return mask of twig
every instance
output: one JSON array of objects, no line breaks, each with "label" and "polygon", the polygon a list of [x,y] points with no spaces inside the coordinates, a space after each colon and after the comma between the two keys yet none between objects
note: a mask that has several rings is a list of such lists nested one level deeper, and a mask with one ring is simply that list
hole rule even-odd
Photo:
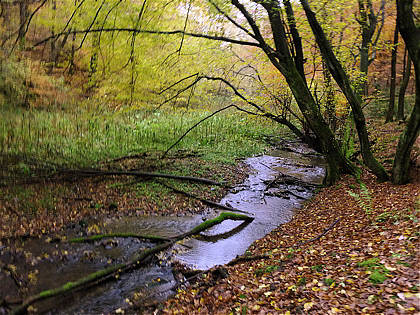
[{"label": "twig", "polygon": [[341,221],[341,217],[335,221],[329,226],[320,234],[316,237],[305,241],[305,242],[297,244],[295,247],[300,247],[306,245],[308,243],[313,242],[318,240],[323,236],[329,232],[329,231],[333,229],[336,224],[340,221]]},{"label": "twig", "polygon": [[25,283],[24,282],[23,280],[19,278],[19,276],[13,268],[12,268],[0,261],[0,270],[2,269],[8,272],[16,285],[19,289],[23,286],[21,285]]}]

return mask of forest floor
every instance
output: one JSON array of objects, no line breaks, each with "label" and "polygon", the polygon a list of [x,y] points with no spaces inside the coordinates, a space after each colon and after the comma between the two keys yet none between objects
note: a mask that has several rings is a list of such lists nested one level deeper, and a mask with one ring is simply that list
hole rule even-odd
[{"label": "forest floor", "polygon": [[[246,254],[251,257],[264,255],[264,259],[253,259],[230,266],[216,267],[196,278],[191,286],[180,288],[175,296],[159,307],[157,311],[170,314],[283,314],[334,314],[338,313],[389,314],[414,314],[420,312],[419,241],[420,179],[419,168],[413,167],[413,181],[408,185],[396,186],[388,182],[379,184],[372,175],[365,171],[361,177],[362,185],[353,177],[345,176],[334,186],[323,189],[296,212],[292,221],[279,227],[267,236],[251,245]],[[200,202],[177,194],[155,181],[141,181],[124,176],[77,178],[71,176],[46,182],[13,186],[0,190],[0,249],[16,252],[16,260],[26,256],[18,251],[20,242],[28,237],[57,236],[69,225],[80,225],[87,234],[99,233],[102,226],[84,225],[93,217],[115,217],[127,215],[185,215],[202,212],[203,207]],[[246,178],[246,171],[242,165],[215,165],[196,156],[178,155],[160,162],[153,154],[108,162],[104,169],[140,169],[144,171],[173,173],[180,175],[191,175],[226,181],[230,185],[238,184]],[[403,126],[394,123],[385,125],[371,125],[371,138],[376,138],[374,148],[381,161],[390,169],[399,133]],[[226,193],[227,189],[193,184],[182,184],[168,180],[164,182],[206,199],[217,201]],[[27,283],[32,281],[30,272],[24,273],[12,264],[3,269]],[[0,302],[8,303],[10,296],[0,295]],[[25,288],[17,288],[20,293],[24,296]],[[0,278],[7,278],[7,274],[0,272]],[[414,155],[419,154],[418,144]]]},{"label": "forest floor", "polygon": [[[206,273],[192,286],[179,290],[175,297],[166,302],[163,308],[164,314],[418,314],[420,310],[420,258],[419,254],[420,184],[419,168],[413,168],[411,184],[397,186],[390,183],[378,183],[373,176],[364,170],[361,180],[362,186],[353,177],[345,176],[334,186],[323,189],[300,209],[289,223],[282,225],[262,239],[255,242],[245,254],[256,259],[225,267],[222,278],[216,268]],[[395,124],[371,126],[372,135],[376,140],[375,148],[380,160],[390,167],[391,158],[395,152],[398,130],[402,127]],[[258,259],[262,254],[266,259]]]}]

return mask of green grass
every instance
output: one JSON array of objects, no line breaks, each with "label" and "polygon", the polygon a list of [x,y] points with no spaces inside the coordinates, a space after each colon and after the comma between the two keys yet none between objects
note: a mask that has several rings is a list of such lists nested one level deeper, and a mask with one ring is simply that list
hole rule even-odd
[{"label": "green grass", "polygon": [[[0,157],[15,157],[15,170],[26,176],[30,171],[22,161],[28,158],[49,163],[74,167],[94,166],[100,161],[138,153],[158,151],[163,152],[169,147],[190,127],[210,113],[202,110],[179,111],[175,112],[164,111],[152,113],[140,110],[127,112],[105,112],[99,113],[81,109],[71,111],[57,110],[28,110],[3,106],[0,110]],[[262,139],[267,135],[278,135],[286,132],[281,126],[260,118],[246,116],[232,110],[212,117],[190,132],[170,153],[179,150],[200,153],[203,159],[231,163],[236,159],[262,153],[267,146]]]}]

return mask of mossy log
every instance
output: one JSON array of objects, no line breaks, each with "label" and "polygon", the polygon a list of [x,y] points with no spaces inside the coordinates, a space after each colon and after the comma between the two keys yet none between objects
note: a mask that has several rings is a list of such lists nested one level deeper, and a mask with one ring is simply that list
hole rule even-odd
[{"label": "mossy log", "polygon": [[43,291],[38,294],[29,297],[19,306],[11,311],[10,314],[24,314],[29,306],[39,301],[52,297],[64,294],[74,290],[82,288],[89,285],[102,283],[116,275],[128,271],[137,267],[144,262],[146,258],[168,248],[178,241],[190,236],[198,234],[226,220],[240,220],[250,222],[254,219],[253,218],[245,215],[228,212],[224,212],[217,217],[203,222],[188,232],[173,238],[169,241],[152,248],[142,251],[127,263],[115,265],[92,273],[73,282],[68,282],[57,288]]}]

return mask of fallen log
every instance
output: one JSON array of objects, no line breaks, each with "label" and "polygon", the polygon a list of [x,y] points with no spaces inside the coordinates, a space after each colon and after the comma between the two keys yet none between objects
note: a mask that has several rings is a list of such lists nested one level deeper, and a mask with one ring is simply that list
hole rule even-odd
[{"label": "fallen log", "polygon": [[53,289],[43,291],[35,295],[29,297],[19,306],[11,311],[10,314],[24,314],[29,306],[39,301],[76,290],[92,284],[92,283],[99,284],[113,277],[118,274],[125,272],[139,266],[142,263],[150,256],[168,248],[176,242],[181,240],[187,237],[195,235],[220,223],[226,220],[241,220],[249,222],[253,221],[253,218],[245,215],[228,212],[223,212],[217,217],[203,222],[191,230],[173,238],[169,241],[152,248],[142,251],[127,263],[118,264],[92,273],[73,282],[68,282],[61,286]]},{"label": "fallen log", "polygon": [[169,174],[161,173],[157,173],[137,171],[110,171],[90,169],[89,170],[83,169],[78,170],[76,169],[70,169],[62,172],[63,173],[78,175],[93,176],[134,176],[138,177],[161,178],[166,178],[200,183],[204,184],[220,186],[224,186],[224,183],[219,182],[204,178],[189,176],[184,176]]}]

